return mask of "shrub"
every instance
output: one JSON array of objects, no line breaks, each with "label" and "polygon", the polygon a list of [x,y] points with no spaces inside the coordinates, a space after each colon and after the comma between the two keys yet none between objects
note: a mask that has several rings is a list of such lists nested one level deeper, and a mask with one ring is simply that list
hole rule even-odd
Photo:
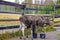
[{"label": "shrub", "polygon": [[21,31],[18,31],[14,33],[9,34],[11,35],[11,39],[13,37],[17,37],[22,36],[22,35]]},{"label": "shrub", "polygon": [[56,31],[56,29],[52,26],[48,26],[45,28],[45,32],[49,32]]},{"label": "shrub", "polygon": [[31,29],[29,28],[30,29],[25,29],[25,36],[32,34],[31,33]]},{"label": "shrub", "polygon": [[40,27],[38,27],[37,30],[37,32],[42,32],[42,28]]},{"label": "shrub", "polygon": [[38,27],[37,31],[40,32],[42,32],[44,30],[44,32],[49,32],[56,31],[56,30],[53,26],[49,26],[49,25],[43,28],[45,29],[41,30],[43,29],[40,27]]},{"label": "shrub", "polygon": [[3,40],[11,38],[10,34],[7,32],[4,34],[0,34],[0,40]]}]

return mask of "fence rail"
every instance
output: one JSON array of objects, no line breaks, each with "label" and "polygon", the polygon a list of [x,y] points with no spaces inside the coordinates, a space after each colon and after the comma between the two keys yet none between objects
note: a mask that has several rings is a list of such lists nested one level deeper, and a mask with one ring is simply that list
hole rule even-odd
[{"label": "fence rail", "polygon": [[0,21],[19,21],[19,19],[0,19]]},{"label": "fence rail", "polygon": [[19,28],[19,25],[13,25],[15,26],[12,25],[10,26],[3,26],[5,27],[0,26],[0,30],[9,29]]}]

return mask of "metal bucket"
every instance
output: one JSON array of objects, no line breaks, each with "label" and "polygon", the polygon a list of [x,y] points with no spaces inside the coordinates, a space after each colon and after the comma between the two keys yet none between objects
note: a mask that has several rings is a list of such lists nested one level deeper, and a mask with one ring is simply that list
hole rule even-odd
[{"label": "metal bucket", "polygon": [[46,38],[46,34],[44,33],[40,33],[40,37],[41,39],[45,39]]},{"label": "metal bucket", "polygon": [[34,33],[32,34],[33,38],[37,38],[37,33]]}]

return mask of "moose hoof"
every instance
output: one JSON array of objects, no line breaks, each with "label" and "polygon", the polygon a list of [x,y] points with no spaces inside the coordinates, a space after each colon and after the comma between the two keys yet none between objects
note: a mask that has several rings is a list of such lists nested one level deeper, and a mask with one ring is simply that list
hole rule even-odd
[{"label": "moose hoof", "polygon": [[28,36],[25,37],[28,38]]},{"label": "moose hoof", "polygon": [[22,37],[19,38],[22,39]]}]

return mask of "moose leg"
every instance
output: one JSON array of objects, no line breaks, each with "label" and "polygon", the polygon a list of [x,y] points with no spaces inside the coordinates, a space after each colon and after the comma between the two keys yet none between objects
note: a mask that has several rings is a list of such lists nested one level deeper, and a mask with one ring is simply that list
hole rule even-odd
[{"label": "moose leg", "polygon": [[25,27],[23,23],[21,23],[20,27],[21,33],[22,31],[23,39],[25,40],[25,36],[24,33]]},{"label": "moose leg", "polygon": [[22,22],[22,30],[23,40],[25,40],[24,29],[25,31],[25,26]]},{"label": "moose leg", "polygon": [[22,32],[22,24],[21,23],[19,29],[20,29],[19,34],[20,34],[20,39],[22,39],[22,35],[20,33],[23,33]]},{"label": "moose leg", "polygon": [[32,26],[33,27],[31,24],[31,39],[33,40],[32,34],[33,34]]},{"label": "moose leg", "polygon": [[32,29],[31,32],[32,30],[31,36],[32,34],[32,40],[33,40],[33,38],[37,38],[37,35],[35,31],[36,28],[35,25],[32,25],[31,28]]},{"label": "moose leg", "polygon": [[32,30],[34,34],[35,32],[35,25],[33,25]]}]

